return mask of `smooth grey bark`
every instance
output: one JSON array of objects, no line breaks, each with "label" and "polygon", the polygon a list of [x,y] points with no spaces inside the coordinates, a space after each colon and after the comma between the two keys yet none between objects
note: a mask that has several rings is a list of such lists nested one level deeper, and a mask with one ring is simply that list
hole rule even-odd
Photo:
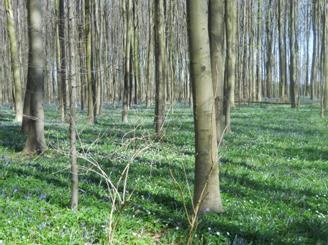
[{"label": "smooth grey bark", "polygon": [[14,92],[15,112],[16,113],[15,120],[17,122],[22,122],[23,112],[22,86],[20,72],[17,43],[16,35],[16,31],[14,17],[11,2],[11,0],[4,0],[4,3],[7,15],[7,31],[10,44],[11,66],[13,78]]},{"label": "smooth grey bark", "polygon": [[35,153],[40,154],[44,152],[47,148],[44,134],[44,122],[43,99],[43,88],[44,81],[43,72],[44,66],[43,51],[42,28],[42,15],[41,0],[27,0],[28,24],[29,50],[27,87],[25,96],[24,105],[23,129],[27,137],[26,143],[23,151],[26,153],[31,154]]},{"label": "smooth grey bark", "polygon": [[227,51],[226,60],[226,66],[225,73],[226,71],[225,92],[227,100],[225,107],[225,124],[228,133],[231,129],[231,108],[234,104],[233,99],[235,79],[236,54],[236,36],[237,21],[236,14],[237,8],[235,0],[226,0],[225,4],[226,8],[226,47]]},{"label": "smooth grey bark", "polygon": [[188,14],[189,36],[191,65],[190,70],[191,74],[190,76],[193,88],[194,110],[195,136],[195,144],[196,148],[195,157],[196,158],[195,171],[194,200],[194,210],[195,214],[200,214],[208,212],[222,212],[223,208],[221,199],[219,183],[219,171],[217,153],[216,120],[215,115],[215,110],[212,75],[211,67],[208,22],[208,17],[209,6],[207,0],[191,0],[187,2],[188,6]]},{"label": "smooth grey bark", "polygon": [[224,103],[224,68],[225,61],[224,63],[225,31],[225,23],[224,19],[225,9],[225,2],[221,0],[209,0],[210,18],[210,31],[211,64],[213,87],[215,99],[216,126],[217,134],[217,141],[220,142],[225,126]]}]

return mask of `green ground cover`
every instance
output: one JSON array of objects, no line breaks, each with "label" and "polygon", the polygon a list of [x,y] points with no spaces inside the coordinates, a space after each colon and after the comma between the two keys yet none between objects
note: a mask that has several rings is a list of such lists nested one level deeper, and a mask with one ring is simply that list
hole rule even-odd
[{"label": "green ground cover", "polygon": [[[128,124],[121,124],[121,113],[119,109],[106,108],[95,126],[87,126],[85,113],[79,113],[78,123],[79,143],[80,161],[80,205],[77,214],[70,211],[70,180],[69,149],[67,125],[61,123],[53,107],[46,109],[46,137],[50,149],[43,155],[35,157],[25,156],[19,153],[25,143],[19,127],[12,123],[13,113],[9,109],[1,108],[0,113],[0,239],[6,244],[106,244],[111,203],[104,179],[92,172],[91,164],[86,159],[97,162],[115,184],[128,163],[130,167],[127,183],[127,195],[132,197],[117,208],[112,219],[115,225],[114,240],[119,244],[184,244],[189,229],[184,206],[191,207],[189,192],[193,189],[194,141],[192,111],[188,107],[179,106],[168,113],[164,138],[160,142],[153,139],[153,109],[135,108],[130,111]],[[281,105],[256,105],[236,107],[232,115],[232,133],[227,135],[220,150],[221,168],[221,188],[225,213],[218,215],[208,215],[200,218],[194,244],[328,244],[328,121],[319,118],[319,107],[308,105],[297,111]],[[123,185],[119,185],[119,192],[123,193]],[[177,180],[181,190],[171,176]]]}]

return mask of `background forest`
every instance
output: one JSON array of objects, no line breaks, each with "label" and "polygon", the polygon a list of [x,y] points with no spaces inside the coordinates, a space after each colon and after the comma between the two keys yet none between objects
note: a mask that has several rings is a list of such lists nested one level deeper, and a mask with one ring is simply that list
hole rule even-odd
[{"label": "background forest", "polygon": [[327,120],[325,116],[328,109],[328,2],[324,0],[153,0],[72,0],[0,0],[0,162],[0,239],[6,244],[322,244],[328,243],[328,171]]}]

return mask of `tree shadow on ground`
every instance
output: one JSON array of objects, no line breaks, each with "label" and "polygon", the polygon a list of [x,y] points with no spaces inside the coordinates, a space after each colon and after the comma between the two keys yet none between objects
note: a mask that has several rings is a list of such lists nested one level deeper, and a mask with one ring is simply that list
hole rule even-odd
[{"label": "tree shadow on ground", "polygon": [[[189,173],[193,171],[191,164],[187,169],[177,164],[173,165],[164,161],[155,161],[146,157],[141,157],[132,163],[129,178],[133,180],[143,175],[144,184],[161,185],[160,178],[165,179],[165,188],[169,189],[170,193],[160,193],[156,191],[146,190],[145,185],[137,186],[132,180],[128,185],[129,191],[134,193],[135,197],[131,200],[131,205],[136,205],[146,211],[139,214],[140,218],[147,219],[147,209],[162,225],[169,224],[169,228],[175,228],[178,224],[185,233],[189,229],[183,209],[184,204],[179,196],[174,195],[175,186],[170,176],[170,169],[172,169],[176,178],[179,183],[186,183],[185,171]],[[223,195],[229,195],[235,197],[235,199],[258,200],[260,206],[269,200],[274,208],[279,208],[280,204],[284,204],[300,213],[312,207],[304,197],[313,198],[317,193],[309,189],[286,188],[271,182],[267,183],[251,179],[249,175],[227,172],[223,164],[221,175],[222,179],[222,189]],[[232,239],[236,236],[246,241],[265,244],[272,243],[282,244],[285,240],[285,236],[296,236],[300,234],[313,240],[319,239],[323,240],[328,236],[328,232],[321,224],[304,216],[303,222],[295,221],[290,224],[293,233],[288,235],[284,229],[268,232],[252,230],[243,230],[242,224],[237,225],[232,222],[222,222],[222,215],[210,215],[209,218],[200,219],[200,231],[206,231],[207,227],[215,227],[222,232],[230,232]],[[22,168],[10,166],[5,168],[11,171],[13,175],[24,178],[30,176],[63,189],[69,188],[70,171],[60,172],[62,169],[54,163],[53,167],[45,167],[40,163]],[[90,174],[81,176],[81,185],[84,191],[83,195],[89,195],[104,203],[109,202],[108,198],[94,190],[97,188],[107,189],[100,176]],[[23,136],[16,135],[19,131],[19,126],[0,126],[0,145],[17,151],[22,145],[17,145],[17,141],[23,142]],[[96,144],[107,144],[108,137],[115,142],[121,140],[126,131],[133,129],[136,125],[113,124],[100,122],[100,127],[105,127],[109,130],[103,134],[103,139]],[[117,164],[110,160],[102,164],[111,175],[118,177],[125,167],[125,163]],[[85,129],[83,137],[92,141],[104,130],[96,127]],[[244,162],[238,162],[230,161],[229,164],[242,166],[248,169],[250,174],[258,169]],[[59,132],[60,140],[65,140],[65,128],[58,126],[49,126],[49,129]],[[311,160],[316,160],[315,155],[320,154],[319,150],[313,154],[312,150],[302,152],[304,158]],[[227,206],[227,211],[232,221],[239,214],[234,214],[237,207]],[[68,204],[60,199],[50,199],[52,204],[65,208]],[[52,142],[59,139],[54,134],[47,135]],[[181,145],[173,140],[168,143],[175,147]],[[193,184],[193,178],[188,173],[187,181]],[[326,213],[326,208],[322,206],[316,210]],[[152,124],[142,126],[142,128],[151,130]],[[109,131],[114,127],[120,128],[118,132]],[[191,199],[186,204],[191,211]],[[302,150],[302,148],[295,148],[295,153]],[[45,159],[50,163],[57,159]],[[273,129],[272,134],[277,133],[277,129]],[[149,170],[149,166],[154,166],[153,170]],[[285,152],[282,148],[278,152]],[[58,176],[51,174],[58,172]],[[287,149],[284,154],[289,154]],[[311,131],[305,134],[314,133]],[[286,133],[284,129],[282,133]]]}]

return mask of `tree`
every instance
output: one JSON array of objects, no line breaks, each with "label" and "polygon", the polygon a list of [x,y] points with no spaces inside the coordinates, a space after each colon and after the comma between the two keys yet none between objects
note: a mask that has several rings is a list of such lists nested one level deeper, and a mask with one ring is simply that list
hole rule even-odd
[{"label": "tree", "polygon": [[123,3],[123,12],[125,19],[125,40],[124,51],[125,55],[124,60],[124,69],[125,67],[124,74],[123,101],[122,120],[125,124],[126,123],[128,122],[128,118],[129,102],[131,100],[131,96],[130,91],[132,90],[131,86],[133,77],[132,75],[133,59],[133,51],[132,47],[133,43],[132,44],[133,38],[133,24],[132,20],[133,14],[133,7],[132,0],[127,0],[126,3]]},{"label": "tree", "polygon": [[196,160],[195,169],[194,202],[194,208],[200,208],[195,214],[209,212],[223,212],[219,184],[217,150],[216,124],[212,74],[211,67],[208,22],[209,5],[207,0],[191,0],[187,2],[188,6],[188,17],[190,48],[191,70],[191,80],[193,88],[194,110],[195,136],[195,143],[196,149],[195,156]]},{"label": "tree", "polygon": [[210,8],[210,38],[211,60],[212,78],[213,84],[213,91],[215,98],[216,126],[217,134],[217,141],[219,142],[225,127],[224,102],[224,65],[225,29],[225,22],[224,17],[225,9],[225,5],[224,1],[218,0],[209,0]]},{"label": "tree", "polygon": [[95,115],[95,84],[94,77],[92,73],[92,62],[93,58],[92,51],[92,38],[90,29],[91,25],[90,17],[91,15],[91,10],[90,10],[92,2],[91,0],[85,0],[85,31],[86,53],[86,60],[87,80],[88,102],[88,121],[90,125],[94,124],[96,120]]},{"label": "tree", "polygon": [[273,45],[272,46],[273,40],[273,27],[272,23],[273,15],[272,0],[269,0],[267,9],[266,26],[266,47],[267,53],[266,70],[267,74],[266,87],[266,96],[269,98],[273,97],[272,96],[272,78],[273,58],[273,49],[272,51]]},{"label": "tree", "polygon": [[324,62],[323,66],[324,78],[324,82],[323,101],[323,109],[324,113],[326,113],[328,108],[328,16],[327,18],[328,10],[328,1],[325,1],[324,4],[324,10],[323,8],[324,14],[324,39],[323,43],[324,47],[324,58],[323,62]]},{"label": "tree", "polygon": [[59,94],[61,119],[63,123],[65,121],[66,109],[67,105],[66,84],[66,62],[65,33],[65,1],[63,0],[59,0],[59,17],[58,34],[59,41],[58,58],[60,66],[60,72],[59,70],[60,78],[60,89],[59,87],[60,92]]},{"label": "tree", "polygon": [[75,14],[76,6],[75,1],[69,1],[68,14],[69,17],[68,28],[70,31],[68,33],[68,40],[69,62],[69,87],[70,109],[70,118],[69,120],[70,124],[69,128],[70,134],[70,145],[71,167],[71,210],[77,210],[78,206],[78,168],[77,161],[76,138],[76,127],[75,123],[76,119],[76,107],[75,109],[76,103],[76,81],[75,52],[75,48],[73,44],[73,41],[75,37],[75,26],[76,28]]},{"label": "tree", "polygon": [[279,70],[280,76],[279,74],[280,79],[279,84],[279,95],[280,97],[284,97],[285,96],[286,72],[285,67],[286,67],[284,63],[286,59],[285,57],[284,48],[285,43],[284,42],[285,39],[284,39],[282,27],[283,20],[282,15],[283,17],[282,10],[282,6],[285,1],[281,0],[278,0],[278,22],[279,42]]},{"label": "tree", "polygon": [[164,68],[165,60],[165,43],[164,38],[165,40],[164,31],[164,0],[155,0],[154,23],[155,45],[155,76],[156,84],[155,119],[155,124],[156,134],[158,138],[162,135],[163,127],[165,119],[165,80]]},{"label": "tree", "polygon": [[7,30],[10,43],[11,65],[14,83],[14,91],[13,93],[15,105],[15,110],[16,114],[15,121],[20,122],[22,122],[23,112],[22,86],[21,82],[19,62],[18,56],[17,52],[18,52],[16,36],[16,31],[14,17],[12,8],[11,4],[11,0],[4,0],[4,3],[7,15]]},{"label": "tree", "polygon": [[27,85],[24,104],[23,130],[27,136],[27,140],[24,148],[24,152],[29,153],[35,153],[40,154],[47,149],[44,134],[44,122],[43,99],[43,82],[44,84],[43,73],[44,64],[43,55],[42,26],[41,0],[27,0],[28,24],[29,48],[28,71]]},{"label": "tree", "polygon": [[235,81],[235,63],[236,57],[235,59],[236,51],[236,28],[237,24],[236,13],[236,4],[235,0],[226,0],[225,4],[226,20],[225,19],[226,27],[226,48],[227,46],[226,64],[225,97],[226,98],[225,107],[225,125],[227,128],[228,133],[231,128],[231,108],[233,104],[234,85]]},{"label": "tree", "polygon": [[311,86],[310,92],[310,96],[313,101],[315,94],[315,89],[316,71],[316,63],[317,37],[317,26],[316,28],[317,20],[317,2],[319,1],[313,0],[312,5],[313,10],[312,13],[312,22],[313,48],[312,62],[311,73],[311,82],[310,86]]},{"label": "tree", "polygon": [[154,49],[154,44],[153,25],[153,20],[152,22],[153,16],[153,9],[154,9],[153,5],[154,5],[153,1],[150,1],[148,11],[149,11],[148,16],[148,28],[149,32],[148,43],[147,65],[147,71],[146,98],[146,107],[149,108],[151,103],[151,96],[153,76],[153,63],[154,53],[153,55]]},{"label": "tree", "polygon": [[296,108],[296,42],[295,21],[295,0],[291,0],[289,4],[290,4],[290,18],[289,22],[290,28],[290,38],[289,36],[290,44],[290,98],[291,106],[292,108]]},{"label": "tree", "polygon": [[257,23],[257,55],[256,74],[256,88],[257,86],[256,97],[257,101],[261,101],[262,99],[262,68],[261,64],[262,60],[261,61],[262,47],[262,0],[258,0],[258,11],[257,16],[258,14]]}]

